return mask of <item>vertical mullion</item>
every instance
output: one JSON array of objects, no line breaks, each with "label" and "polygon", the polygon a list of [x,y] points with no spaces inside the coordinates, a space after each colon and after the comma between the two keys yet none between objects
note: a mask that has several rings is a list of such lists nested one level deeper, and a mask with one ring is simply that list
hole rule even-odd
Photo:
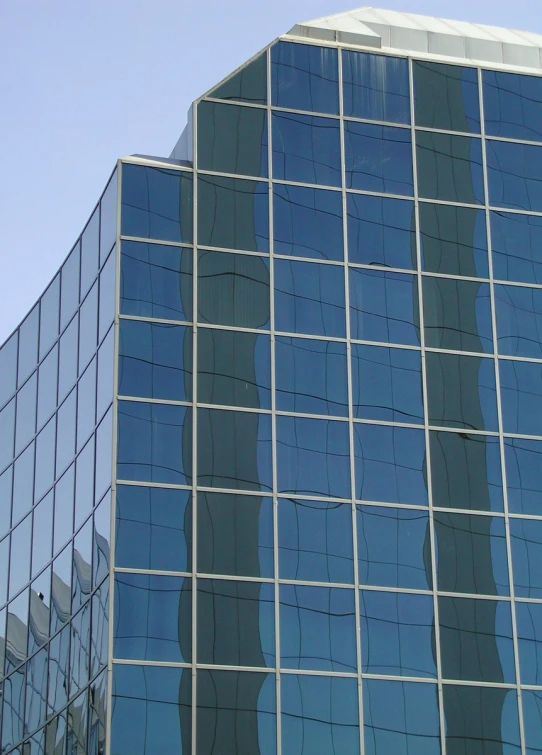
[{"label": "vertical mullion", "polygon": [[193,251],[192,272],[193,277],[192,300],[192,534],[192,561],[191,565],[192,579],[192,624],[191,649],[192,653],[191,704],[191,743],[192,755],[197,755],[197,599],[197,513],[198,504],[197,481],[197,446],[197,419],[198,349],[198,243],[198,142],[197,137],[198,127],[198,101],[192,107],[193,193],[193,230],[192,247]]},{"label": "vertical mullion", "polygon": [[409,57],[409,82],[413,177],[416,247],[418,298],[418,309],[421,353],[425,443],[426,451],[426,467],[429,517],[428,522],[431,546],[431,572],[434,616],[435,642],[440,729],[441,753],[446,755],[446,749],[444,703],[441,656],[437,574],[436,553],[436,541],[432,493],[432,482],[430,452],[430,438],[428,408],[428,395],[426,361],[424,321],[421,251],[421,239],[419,217],[419,202],[416,137],[414,71],[413,59]]},{"label": "vertical mullion", "polygon": [[495,377],[500,453],[501,471],[502,475],[505,531],[507,550],[507,563],[509,584],[512,630],[514,653],[521,751],[526,753],[520,674],[518,637],[511,546],[510,522],[507,489],[507,478],[505,460],[504,434],[498,353],[498,338],[496,316],[495,289],[493,269],[491,234],[491,222],[489,206],[489,186],[487,166],[487,146],[486,142],[482,70],[478,67],[478,79],[483,173],[484,179],[485,207],[489,279]]}]

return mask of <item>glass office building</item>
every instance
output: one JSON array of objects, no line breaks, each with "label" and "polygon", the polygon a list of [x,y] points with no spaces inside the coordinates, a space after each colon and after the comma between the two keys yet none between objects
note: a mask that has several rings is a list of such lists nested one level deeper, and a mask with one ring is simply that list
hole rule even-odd
[{"label": "glass office building", "polygon": [[364,9],[296,26],[193,104],[187,127],[170,158],[134,156],[120,160],[82,235],[38,303],[0,350],[0,753],[8,755],[535,755],[542,750],[542,36],[389,12]]}]

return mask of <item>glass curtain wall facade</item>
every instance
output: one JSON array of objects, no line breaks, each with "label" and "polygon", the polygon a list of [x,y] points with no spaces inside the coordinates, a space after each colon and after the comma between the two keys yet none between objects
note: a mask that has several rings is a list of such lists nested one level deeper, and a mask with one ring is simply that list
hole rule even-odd
[{"label": "glass curtain wall facade", "polygon": [[[96,337],[67,377],[61,354],[69,317],[62,317],[64,265],[60,277],[60,324],[43,355],[59,340],[57,409],[31,416],[30,373],[27,321],[19,328],[19,366],[1,403],[11,439],[0,479],[14,489],[10,533],[0,544],[9,555],[7,631],[1,754],[220,755],[388,755],[533,755],[542,751],[542,353],[542,77],[279,40],[194,105],[193,165],[134,157],[118,164],[119,193],[100,216],[111,219],[110,258],[100,246],[99,302],[86,320],[82,313],[92,279],[81,272],[79,322],[94,322]],[[31,447],[38,481],[39,437],[51,415],[57,419],[57,467],[43,461],[48,480],[24,498],[21,460]],[[92,422],[70,409],[78,433],[68,452],[58,450],[72,435],[60,429],[65,397],[76,381],[82,413],[94,406]],[[94,483],[78,482],[78,464],[90,437],[95,460]],[[68,527],[60,476],[77,453],[70,478]],[[97,349],[92,396],[81,384]],[[69,556],[57,555],[56,526],[65,530]],[[102,327],[102,275],[109,298],[104,310],[115,328]],[[41,493],[50,497],[47,531],[40,517]],[[0,359],[16,361],[13,337],[1,348]],[[101,348],[107,366],[100,394]]]}]

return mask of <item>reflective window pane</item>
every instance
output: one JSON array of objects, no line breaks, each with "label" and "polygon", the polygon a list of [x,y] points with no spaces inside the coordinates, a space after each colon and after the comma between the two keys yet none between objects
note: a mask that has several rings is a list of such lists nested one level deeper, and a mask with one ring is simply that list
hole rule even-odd
[{"label": "reflective window pane", "polygon": [[248,102],[258,104],[266,104],[267,100],[267,55],[265,52],[245,65],[216,88],[210,92],[208,96],[219,99]]},{"label": "reflective window pane", "polygon": [[34,508],[33,517],[32,567],[32,576],[36,576],[41,570],[47,564],[51,557],[53,534],[53,490]]},{"label": "reflective window pane", "polygon": [[287,185],[274,184],[273,192],[274,204],[274,254],[342,261],[343,253],[342,197],[341,192]]},{"label": "reflective window pane", "polygon": [[323,755],[334,755],[339,752],[355,755],[359,753],[359,720],[358,691],[355,679],[335,677],[284,674],[281,679],[282,737],[282,754],[287,755],[309,755],[314,752]]},{"label": "reflective window pane", "polygon": [[278,524],[279,566],[280,578],[287,579],[343,583],[353,583],[353,573],[352,511],[350,505],[320,501],[301,500],[280,498],[278,510],[279,519]]},{"label": "reflective window pane", "polygon": [[198,409],[198,484],[204,486],[235,489],[256,490],[270,490],[272,486],[271,453],[271,420],[270,415],[254,413],[208,409]]},{"label": "reflective window pane", "polygon": [[494,288],[497,323],[497,337],[499,353],[514,356],[542,358],[542,343],[540,334],[542,330],[542,289],[512,286],[502,286],[498,285]]},{"label": "reflective window pane", "polygon": [[39,304],[37,304],[19,327],[18,379],[18,387],[23,384],[34,369],[37,363],[38,357],[39,321]]},{"label": "reflective window pane", "polygon": [[300,110],[339,114],[338,61],[337,50],[329,47],[290,43],[279,41],[271,49],[272,105]]},{"label": "reflective window pane", "polygon": [[98,309],[98,284],[96,283],[92,288],[85,300],[81,305],[79,319],[79,374],[82,373],[96,349],[97,341]]},{"label": "reflective window pane", "polygon": [[480,133],[480,119],[477,69],[438,63],[415,61],[413,65],[415,98],[415,113],[416,125],[445,130]]},{"label": "reflective window pane", "polygon": [[12,399],[9,404],[4,407],[0,412],[0,469],[4,469],[12,461],[14,454],[15,424],[15,414],[16,400]]},{"label": "reflective window pane", "polygon": [[49,654],[48,706],[49,714],[58,713],[66,704],[68,692],[68,671],[69,649],[69,626],[67,626],[51,640]]},{"label": "reflective window pane", "polygon": [[0,383],[0,406],[3,406],[16,389],[17,381],[17,361],[18,339],[18,330],[9,340],[5,342],[0,350],[0,369],[2,376]]},{"label": "reflective window pane", "polygon": [[185,407],[137,402],[121,401],[118,406],[118,447],[117,474],[120,479],[175,483],[180,484],[186,483],[191,474],[191,452],[183,443],[183,437],[190,438],[191,415]]},{"label": "reflective window pane", "polygon": [[268,328],[270,312],[269,279],[269,261],[262,257],[199,250],[198,260],[198,318],[199,322],[250,328]]},{"label": "reflective window pane", "polygon": [[484,204],[484,189],[482,165],[481,139],[453,135],[418,131],[416,135],[418,181],[419,195],[424,198],[472,204]]},{"label": "reflective window pane", "polygon": [[268,187],[267,183],[226,177],[220,177],[200,174],[198,180],[198,245],[252,251],[269,252],[269,216]]},{"label": "reflective window pane", "polygon": [[437,512],[434,514],[436,542],[437,587],[440,591],[492,595],[509,595],[509,588],[507,552],[504,520],[501,518],[450,513]]},{"label": "reflective window pane", "polygon": [[499,360],[499,365],[503,414],[503,428],[505,432],[535,435],[542,435],[542,364],[519,361]]},{"label": "reflective window pane", "polygon": [[193,218],[192,199],[192,173],[140,165],[122,164],[122,175],[121,233],[130,236],[191,243]]},{"label": "reflective window pane", "polygon": [[540,178],[542,170],[542,147],[538,146],[508,142],[487,140],[487,164],[489,191],[489,201],[492,206],[528,210],[542,212],[542,182]]},{"label": "reflective window pane", "polygon": [[125,665],[115,664],[113,672],[113,694],[111,736],[111,750],[118,755],[149,755],[153,754],[172,755],[190,752],[191,734],[191,672],[187,669],[149,666]]},{"label": "reflective window pane", "polygon": [[34,500],[39,501],[52,485],[54,480],[55,462],[56,430],[56,423],[54,417],[43,429],[36,438],[36,446],[35,474],[34,487]]},{"label": "reflective window pane", "polygon": [[56,477],[58,478],[66,468],[73,458],[75,451],[76,427],[76,390],[73,390],[68,397],[60,407],[57,414],[57,435],[56,440],[57,444],[56,455]]},{"label": "reflective window pane", "polygon": [[13,481],[13,493],[12,524],[15,524],[32,507],[33,499],[35,456],[35,443],[31,443],[16,461],[14,466]]},{"label": "reflective window pane", "polygon": [[278,336],[275,342],[277,409],[281,410],[317,414],[344,416],[348,415],[347,374],[346,349],[345,344],[334,342],[312,339],[293,338]]},{"label": "reflective window pane", "polygon": [[121,395],[176,400],[186,400],[192,392],[191,345],[191,331],[183,326],[143,322],[134,320],[120,320],[118,381],[118,390]]},{"label": "reflective window pane", "polygon": [[352,359],[353,401],[354,417],[361,419],[375,419],[423,424],[424,419],[421,370],[421,352],[411,350],[352,344]]},{"label": "reflective window pane", "polygon": [[29,554],[31,549],[32,527],[32,516],[28,515],[25,519],[18,524],[12,531],[11,538],[11,552],[9,582],[9,594],[11,598],[28,583],[30,578],[30,563]]},{"label": "reflective window pane", "polygon": [[424,271],[437,273],[475,277],[489,277],[488,264],[486,218],[484,211],[469,208],[421,202],[419,208],[422,266]]},{"label": "reflective window pane", "polygon": [[287,492],[345,498],[350,498],[350,464],[348,424],[344,422],[278,416],[277,421],[277,468],[279,492]]},{"label": "reflective window pane", "polygon": [[347,188],[359,189],[377,192],[413,196],[412,151],[410,130],[377,125],[345,121],[345,144],[346,184]]},{"label": "reflective window pane", "polygon": [[402,753],[418,753],[422,755],[441,755],[438,692],[436,685],[373,679],[364,679],[363,686],[365,755],[380,755],[387,752]]},{"label": "reflective window pane", "polygon": [[515,595],[519,597],[542,598],[542,575],[539,568],[542,557],[542,521],[526,519],[511,519],[510,524],[511,544]]},{"label": "reflective window pane", "polygon": [[494,360],[462,355],[428,352],[426,356],[427,384],[428,388],[428,411],[430,424],[439,426],[494,431],[498,429],[495,380],[495,369]]},{"label": "reflective window pane", "polygon": [[274,596],[274,587],[270,584],[251,581],[243,582],[223,580],[198,579],[198,631],[197,646],[198,662],[229,665],[258,667],[275,665]]},{"label": "reflective window pane", "polygon": [[358,564],[359,568],[359,580],[361,584],[389,587],[420,589],[431,589],[432,579],[430,561],[430,539],[428,515],[424,511],[399,508],[357,505]]},{"label": "reflective window pane", "polygon": [[236,494],[198,492],[198,572],[236,576],[273,577],[274,572],[273,559],[273,514],[271,498]]},{"label": "reflective window pane", "polygon": [[203,101],[198,104],[198,131],[197,135],[198,169],[226,173],[231,173],[252,176],[267,176],[268,145],[267,140],[267,110],[212,102]]},{"label": "reflective window pane", "polygon": [[320,185],[341,186],[341,170],[339,120],[292,113],[273,112],[273,178]]},{"label": "reflective window pane", "polygon": [[282,667],[304,669],[346,671],[355,672],[357,667],[355,640],[355,612],[353,591],[348,589],[290,585],[280,585],[281,632],[280,641]]},{"label": "reflective window pane", "polygon": [[34,373],[24,386],[20,389],[17,395],[16,427],[15,440],[15,454],[18,454],[27,445],[34,435],[36,430],[37,392],[37,373]]},{"label": "reflective window pane", "polygon": [[356,471],[356,498],[369,501],[422,505],[427,505],[426,462],[425,440],[423,430],[407,428],[355,423],[354,428],[354,447]]},{"label": "reflective window pane", "polygon": [[282,260],[274,261],[275,283],[275,329],[283,331],[341,337],[345,337],[345,310],[344,267],[305,262]]},{"label": "reflective window pane", "polygon": [[202,403],[270,409],[271,405],[270,391],[271,387],[270,346],[269,336],[237,331],[231,331],[220,329],[200,328],[198,332],[198,401]]},{"label": "reflective window pane", "polygon": [[539,77],[485,70],[483,74],[483,86],[486,134],[490,135],[535,141],[542,141],[542,81]]},{"label": "reflective window pane", "polygon": [[39,430],[54,412],[57,404],[58,353],[58,348],[55,346],[41,364],[38,373],[38,396],[37,419],[37,429]]},{"label": "reflective window pane", "polygon": [[410,106],[408,60],[401,58],[342,50],[344,115],[365,119],[410,124]]},{"label": "reflective window pane", "polygon": [[434,627],[433,604],[432,596],[362,590],[360,594],[360,609],[363,671],[366,673],[435,678],[437,673],[432,644]]},{"label": "reflective window pane", "polygon": [[510,755],[519,755],[521,751],[519,727],[517,694],[515,690],[469,686],[444,685],[443,690],[443,697],[446,726],[446,736],[447,752],[479,753],[488,748]]},{"label": "reflective window pane", "polygon": [[419,345],[418,285],[416,276],[406,274],[364,270],[351,268],[349,272],[350,282],[350,301],[351,335],[355,339],[404,344]]},{"label": "reflective window pane", "polygon": [[414,208],[413,202],[375,196],[349,193],[347,197],[348,219],[348,250],[349,262],[409,269],[417,268]]},{"label": "reflective window pane", "polygon": [[41,298],[40,311],[39,357],[41,360],[57,338],[59,326],[60,290],[60,275],[57,275]]},{"label": "reflective window pane", "polygon": [[73,315],[78,306],[79,302],[80,254],[80,242],[78,242],[70,253],[61,270],[61,301],[60,324],[60,330],[63,330]]},{"label": "reflective window pane", "polygon": [[115,580],[115,598],[114,643],[113,654],[115,658],[123,658],[153,661],[191,662],[191,615],[192,593],[191,580],[169,576],[152,576],[144,574],[117,573]]},{"label": "reflective window pane", "polygon": [[93,213],[82,234],[81,239],[81,299],[83,299],[88,291],[98,272],[100,262],[99,257],[100,210],[98,206]]},{"label": "reflective window pane", "polygon": [[510,606],[508,602],[470,598],[442,597],[438,599],[439,608],[440,640],[443,678],[450,679],[475,681],[515,683],[515,671]]},{"label": "reflective window pane", "polygon": [[489,284],[445,278],[424,276],[422,280],[423,294],[425,342],[428,347],[475,352],[493,352],[492,325]]},{"label": "reflective window pane", "polygon": [[98,342],[100,343],[107,332],[114,319],[116,304],[116,296],[117,280],[116,275],[117,255],[115,249],[108,258],[100,274],[99,283],[99,323]]},{"label": "reflective window pane", "polygon": [[542,515],[542,507],[540,503],[542,494],[542,481],[540,475],[540,466],[542,462],[542,442],[539,441],[505,438],[505,455],[509,512],[527,514]]},{"label": "reflective window pane", "polygon": [[503,490],[499,441],[497,437],[463,433],[430,431],[430,438],[433,505],[437,507],[460,509],[475,509],[485,511],[503,511]]},{"label": "reflective window pane", "polygon": [[542,750],[542,730],[540,723],[542,716],[542,691],[538,691],[522,690],[522,701],[524,725],[526,745],[528,755],[538,755]]},{"label": "reflective window pane", "polygon": [[536,603],[517,603],[516,608],[516,618],[518,626],[518,637],[520,672],[522,684],[540,685],[542,680],[542,670],[538,659],[542,650],[542,604]]},{"label": "reflective window pane", "polygon": [[542,217],[514,213],[490,212],[491,223],[493,270],[496,279],[542,284],[542,262],[539,258],[538,251],[542,245]]},{"label": "reflective window pane", "polygon": [[120,309],[123,314],[179,320],[192,320],[192,250],[177,247],[123,241],[122,245],[121,258]]},{"label": "reflective window pane", "polygon": [[60,338],[59,349],[59,372],[58,395],[58,401],[61,402],[76,383],[78,366],[78,316],[76,315],[71,322]]},{"label": "reflective window pane", "polygon": [[107,257],[116,239],[117,233],[117,171],[116,168],[105,190],[100,203],[100,263],[102,264]]}]

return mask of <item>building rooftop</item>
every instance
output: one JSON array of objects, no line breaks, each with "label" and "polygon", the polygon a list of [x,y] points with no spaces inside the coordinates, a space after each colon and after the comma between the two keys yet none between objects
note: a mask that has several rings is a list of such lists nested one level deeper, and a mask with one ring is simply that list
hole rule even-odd
[{"label": "building rooftop", "polygon": [[463,59],[475,63],[503,65],[542,70],[542,35],[529,32],[387,10],[367,6],[357,9],[319,18],[295,25],[286,36],[302,37],[316,40],[340,42],[344,44],[395,50],[411,53],[423,53],[446,58]]}]

